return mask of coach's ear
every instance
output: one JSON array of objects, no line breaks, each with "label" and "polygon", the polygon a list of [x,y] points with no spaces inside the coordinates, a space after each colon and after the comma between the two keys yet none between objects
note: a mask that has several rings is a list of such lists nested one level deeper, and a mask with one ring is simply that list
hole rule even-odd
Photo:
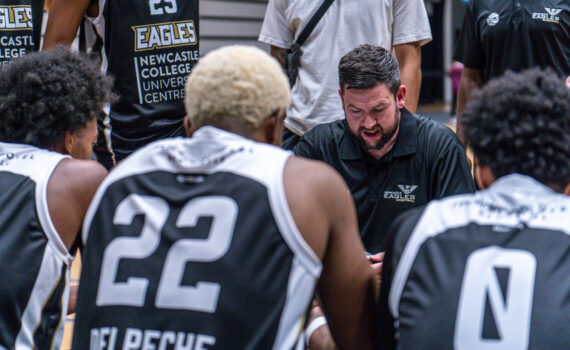
[{"label": "coach's ear", "polygon": [[195,131],[194,129],[193,131],[192,125],[190,119],[188,115],[187,114],[184,118],[183,122],[185,130],[187,137],[192,137],[192,136]]},{"label": "coach's ear", "polygon": [[570,196],[570,182],[566,187],[564,191],[564,194]]}]

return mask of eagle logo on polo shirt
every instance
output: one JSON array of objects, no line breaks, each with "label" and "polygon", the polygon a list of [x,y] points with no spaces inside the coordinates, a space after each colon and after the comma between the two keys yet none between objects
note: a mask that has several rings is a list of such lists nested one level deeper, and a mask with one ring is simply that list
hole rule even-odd
[{"label": "eagle logo on polo shirt", "polygon": [[398,188],[400,188],[404,194],[408,195],[412,193],[418,186],[416,185],[398,185]]},{"label": "eagle logo on polo shirt", "polygon": [[499,16],[497,13],[493,12],[488,17],[486,21],[489,26],[495,26],[499,21]]},{"label": "eagle logo on polo shirt", "polygon": [[404,202],[415,203],[416,197],[412,193],[419,187],[416,185],[396,185],[401,191],[384,191],[384,199],[389,199],[393,200],[397,202]]},{"label": "eagle logo on polo shirt", "polygon": [[562,10],[562,9],[549,8],[545,8],[546,12],[547,13],[533,13],[532,16],[533,19],[539,19],[545,22],[558,23],[559,23],[561,17],[557,16]]}]

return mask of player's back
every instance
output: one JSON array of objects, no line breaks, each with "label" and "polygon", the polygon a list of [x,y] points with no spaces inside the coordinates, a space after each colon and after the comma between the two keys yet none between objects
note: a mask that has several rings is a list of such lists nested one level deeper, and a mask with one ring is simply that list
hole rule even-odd
[{"label": "player's back", "polygon": [[210,127],[203,127],[190,139],[179,138],[156,142],[135,153],[113,170],[103,183],[94,199],[85,221],[83,236],[85,247],[73,345],[74,349],[136,349],[156,347],[162,349],[249,349],[292,348],[295,344],[321,268],[320,261],[301,237],[291,216],[284,193],[283,170],[290,154],[275,147],[252,142],[238,136]]},{"label": "player's back", "polygon": [[570,277],[570,198],[556,193],[530,178],[515,174],[500,179],[489,189],[473,195],[458,196],[432,203],[423,210],[408,213],[398,219],[400,224],[390,256],[394,257],[389,299],[390,310],[396,320],[400,349],[555,349],[570,348]]},{"label": "player's back", "polygon": [[47,207],[47,186],[53,170],[65,156],[39,149],[32,146],[0,142],[0,349],[53,349],[57,348],[63,334],[63,319],[67,310],[68,280],[67,271],[72,259],[55,229]]}]

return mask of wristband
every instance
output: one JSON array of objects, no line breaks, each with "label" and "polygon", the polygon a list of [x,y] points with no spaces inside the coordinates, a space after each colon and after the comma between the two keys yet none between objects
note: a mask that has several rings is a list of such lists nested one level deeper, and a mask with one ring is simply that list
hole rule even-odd
[{"label": "wristband", "polygon": [[305,337],[306,347],[309,348],[309,345],[310,339],[312,335],[316,330],[322,326],[327,324],[327,320],[325,316],[318,316],[311,321],[307,327],[305,331]]}]

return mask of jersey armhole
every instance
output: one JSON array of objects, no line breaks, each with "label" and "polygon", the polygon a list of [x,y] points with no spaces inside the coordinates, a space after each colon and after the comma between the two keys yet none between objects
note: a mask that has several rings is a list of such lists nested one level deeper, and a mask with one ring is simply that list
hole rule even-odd
[{"label": "jersey armhole", "polygon": [[273,186],[269,187],[268,192],[271,208],[275,218],[276,223],[286,243],[298,258],[301,263],[314,278],[319,278],[322,267],[321,261],[302,236],[296,225],[288,205],[285,192],[283,175],[286,164],[292,154],[289,154],[284,157],[283,164],[275,173]]},{"label": "jersey armhole", "polygon": [[56,229],[50,216],[47,198],[47,188],[50,180],[57,165],[64,159],[69,157],[63,155],[60,157],[52,157],[48,163],[41,167],[41,171],[47,176],[39,177],[36,181],[37,186],[35,192],[35,197],[37,208],[37,213],[40,224],[48,239],[48,243],[52,246],[59,257],[69,268],[73,259]]}]

